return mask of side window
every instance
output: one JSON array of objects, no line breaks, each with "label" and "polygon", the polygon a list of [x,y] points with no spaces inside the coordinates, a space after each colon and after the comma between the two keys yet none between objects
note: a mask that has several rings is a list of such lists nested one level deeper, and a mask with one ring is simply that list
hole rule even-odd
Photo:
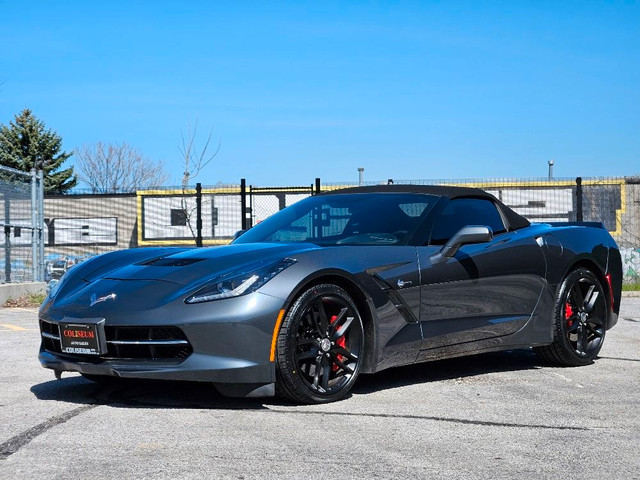
[{"label": "side window", "polygon": [[506,231],[502,219],[493,202],[483,199],[464,198],[451,200],[440,214],[436,220],[432,231],[430,244],[441,245],[445,243],[458,231],[463,227],[469,225],[485,225],[492,229],[494,234],[502,233]]}]

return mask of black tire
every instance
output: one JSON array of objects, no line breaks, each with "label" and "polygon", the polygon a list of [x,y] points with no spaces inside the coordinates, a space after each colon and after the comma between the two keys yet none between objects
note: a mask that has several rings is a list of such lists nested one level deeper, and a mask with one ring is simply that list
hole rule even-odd
[{"label": "black tire", "polygon": [[354,302],[342,288],[331,284],[321,284],[310,288],[300,295],[288,311],[282,324],[277,338],[276,355],[276,391],[280,397],[297,403],[312,404],[333,402],[342,398],[349,393],[358,376],[364,355],[365,339],[362,319]]},{"label": "black tire", "polygon": [[554,308],[554,340],[552,344],[534,349],[539,358],[549,364],[561,366],[580,366],[592,363],[597,356],[603,344],[605,335],[608,310],[607,300],[603,287],[594,273],[585,268],[579,268],[569,273],[560,286],[556,294]]}]

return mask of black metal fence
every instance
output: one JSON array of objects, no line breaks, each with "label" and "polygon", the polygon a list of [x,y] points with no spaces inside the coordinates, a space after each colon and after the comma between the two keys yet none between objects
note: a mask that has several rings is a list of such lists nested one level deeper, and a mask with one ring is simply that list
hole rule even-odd
[{"label": "black metal fence", "polygon": [[18,283],[42,280],[43,261],[44,249],[42,223],[42,209],[43,185],[42,172],[24,172],[0,165],[0,283]]},{"label": "black metal fence", "polygon": [[320,179],[316,179],[316,183],[309,186],[293,187],[257,187],[250,185],[245,192],[246,215],[243,218],[242,229],[245,230],[262,221],[271,215],[304,198],[320,192]]},{"label": "black metal fence", "polygon": [[[444,185],[474,187],[487,191],[525,217],[534,222],[567,221],[602,221],[611,233],[620,234],[621,226],[621,214],[625,212],[626,185],[640,183],[640,179],[632,177],[606,178],[579,178],[543,179],[536,178],[528,179],[486,179],[470,180],[466,179],[422,180],[405,180],[397,181],[389,180],[385,183],[424,185]],[[357,183],[342,183],[323,184],[323,190],[357,186]],[[365,185],[377,185],[381,182],[366,182]]]},{"label": "black metal fence", "polygon": [[[306,197],[325,191],[358,185],[352,182],[322,183],[319,178],[305,186],[283,187],[269,187],[250,185],[244,179],[237,185],[198,186],[187,188],[159,188],[126,194],[100,195],[79,192],[71,195],[49,195],[45,197],[46,279],[59,277],[72,265],[98,253],[125,248],[174,245],[206,246],[227,244],[238,230],[250,228],[274,213]],[[399,181],[394,183],[472,186],[488,191],[531,221],[602,221],[620,245],[625,261],[625,277],[628,282],[640,282],[640,180],[628,178],[522,179],[442,180],[421,180]],[[366,182],[372,185],[386,182]]]}]

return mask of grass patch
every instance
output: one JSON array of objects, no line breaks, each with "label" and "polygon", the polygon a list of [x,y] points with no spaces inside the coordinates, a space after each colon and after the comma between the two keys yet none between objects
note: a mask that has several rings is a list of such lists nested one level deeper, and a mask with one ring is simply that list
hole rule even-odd
[{"label": "grass patch", "polygon": [[622,287],[622,291],[640,291],[640,283],[631,283],[625,284],[623,283]]},{"label": "grass patch", "polygon": [[44,301],[47,295],[43,293],[28,293],[24,295],[15,299],[9,298],[3,306],[9,308],[35,308],[39,307]]}]

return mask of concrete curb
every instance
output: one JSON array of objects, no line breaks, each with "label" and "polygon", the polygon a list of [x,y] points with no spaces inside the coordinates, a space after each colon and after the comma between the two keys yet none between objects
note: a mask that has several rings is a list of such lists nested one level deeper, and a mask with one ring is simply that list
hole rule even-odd
[{"label": "concrete curb", "polygon": [[640,297],[640,291],[623,291],[622,293],[622,297],[625,298],[629,298]]},{"label": "concrete curb", "polygon": [[32,282],[30,283],[18,283],[0,284],[0,306],[4,304],[9,298],[18,298],[28,293],[46,293],[46,282]]}]

